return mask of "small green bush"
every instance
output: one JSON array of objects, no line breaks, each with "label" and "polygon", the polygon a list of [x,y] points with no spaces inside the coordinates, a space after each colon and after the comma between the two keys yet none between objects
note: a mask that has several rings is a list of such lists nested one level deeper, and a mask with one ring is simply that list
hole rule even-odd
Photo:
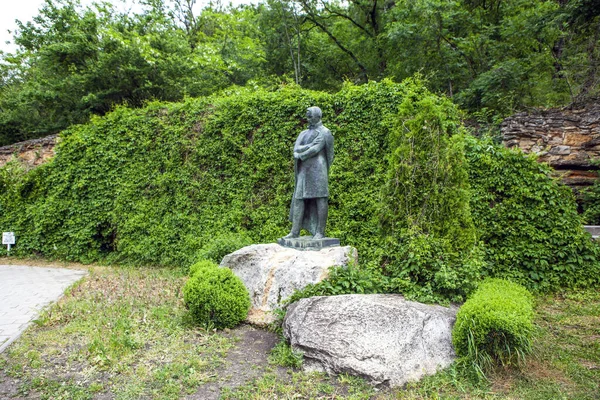
[{"label": "small green bush", "polygon": [[213,238],[203,245],[198,254],[198,258],[212,261],[219,264],[226,255],[246,246],[252,244],[252,240],[244,234],[232,233],[219,235]]},{"label": "small green bush", "polygon": [[218,264],[210,260],[204,259],[203,259],[190,266],[189,269],[189,275],[190,277],[209,269],[218,268]]},{"label": "small green bush", "polygon": [[[250,301],[248,292],[241,280],[228,268],[211,267],[198,267],[186,283],[183,290],[185,304],[189,309],[195,321],[205,326],[213,326],[218,329],[231,328],[236,326],[246,318],[250,305]],[[200,262],[194,266],[200,266]]]},{"label": "small green bush", "polygon": [[508,365],[514,360],[522,360],[530,350],[533,330],[533,297],[527,289],[520,285],[505,280],[493,278],[485,280],[473,295],[459,310],[453,332],[453,343],[458,355],[472,361],[482,369],[487,369],[495,365]]}]

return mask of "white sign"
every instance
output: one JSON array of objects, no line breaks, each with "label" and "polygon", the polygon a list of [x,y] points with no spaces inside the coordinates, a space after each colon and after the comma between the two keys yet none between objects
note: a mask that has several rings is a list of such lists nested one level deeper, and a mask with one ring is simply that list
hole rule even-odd
[{"label": "white sign", "polygon": [[14,232],[3,232],[2,237],[2,244],[5,245],[14,245],[15,243],[15,236]]}]

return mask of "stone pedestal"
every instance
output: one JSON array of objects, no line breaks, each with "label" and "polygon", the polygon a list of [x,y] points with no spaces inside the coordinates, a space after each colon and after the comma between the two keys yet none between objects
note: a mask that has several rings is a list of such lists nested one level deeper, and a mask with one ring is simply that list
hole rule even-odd
[{"label": "stone pedestal", "polygon": [[278,239],[278,244],[284,247],[292,248],[300,250],[320,250],[329,247],[340,246],[340,241],[336,238],[330,238],[314,239],[310,236],[303,236],[296,238],[282,238]]},{"label": "stone pedestal", "polygon": [[283,247],[278,244],[273,243],[248,246],[241,249],[224,257],[220,265],[229,268],[242,280],[249,292],[252,305],[246,322],[258,325],[266,325],[274,321],[275,317],[272,312],[297,289],[301,289],[310,284],[318,283],[328,276],[328,269],[333,266],[340,266],[345,267],[352,260],[357,260],[357,253],[355,248],[349,246],[343,247],[329,247],[316,251],[304,251]]}]

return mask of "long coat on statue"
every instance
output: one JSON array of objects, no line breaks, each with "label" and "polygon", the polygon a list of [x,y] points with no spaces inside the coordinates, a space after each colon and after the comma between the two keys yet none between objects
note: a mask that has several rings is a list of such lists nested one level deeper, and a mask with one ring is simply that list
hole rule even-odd
[{"label": "long coat on statue", "polygon": [[[329,130],[320,122],[313,127],[301,132],[295,143],[294,152],[299,154],[299,159],[294,158],[295,184],[295,188],[293,198],[296,200],[304,200],[305,204],[304,216],[301,227],[307,230],[314,235],[316,233],[317,217],[316,202],[310,199],[329,197],[328,184],[329,169],[333,161],[334,156],[333,141],[333,136]],[[292,220],[293,208],[293,201],[290,213],[290,220]]]}]

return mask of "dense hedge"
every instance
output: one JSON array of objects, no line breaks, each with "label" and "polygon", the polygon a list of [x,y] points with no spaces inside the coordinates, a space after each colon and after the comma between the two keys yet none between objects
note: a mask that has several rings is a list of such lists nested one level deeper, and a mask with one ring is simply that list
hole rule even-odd
[{"label": "dense hedge", "polygon": [[[334,133],[336,157],[331,170],[328,234],[358,248],[361,264],[376,269],[383,265],[386,290],[404,292],[416,285],[416,294],[435,301],[437,294],[458,301],[481,275],[513,277],[531,288],[547,289],[560,285],[593,284],[600,278],[596,249],[581,229],[569,191],[549,178],[546,168],[518,154],[461,134],[458,110],[448,101],[431,94],[417,81],[396,84],[388,81],[358,86],[347,84],[339,93],[331,94],[287,87],[274,92],[240,89],[218,96],[188,100],[182,103],[152,103],[143,109],[118,108],[106,116],[62,132],[56,155],[51,162],[25,173],[16,163],[0,169],[0,227],[17,233],[16,255],[40,254],[46,257],[85,262],[97,261],[178,266],[186,266],[203,257],[216,261],[233,247],[251,242],[271,242],[289,231],[288,213],[293,187],[292,146],[299,132],[306,128],[305,111],[309,105],[321,106],[325,124]],[[413,181],[405,172],[426,164],[429,151],[436,151],[442,185],[421,186],[433,175],[426,169]],[[431,134],[444,145],[421,148],[408,170],[403,153],[416,135]],[[418,198],[428,192],[433,200],[422,223],[407,223],[408,216],[395,206],[404,202],[418,211]],[[393,184],[399,175],[412,183],[413,197],[403,198],[404,187]]]},{"label": "dense hedge", "polygon": [[501,279],[488,279],[481,284],[477,290],[464,304],[458,312],[456,322],[453,329],[452,338],[457,355],[468,358],[482,366],[505,365],[525,356],[531,350],[531,341],[533,333],[533,297],[523,286]]},{"label": "dense hedge", "polygon": [[298,133],[307,126],[303,118],[308,106],[318,104],[324,112],[324,122],[335,134],[336,159],[331,169],[329,234],[358,247],[362,255],[367,255],[377,242],[379,191],[384,178],[387,130],[385,119],[394,115],[403,93],[403,86],[386,82],[361,86],[350,85],[335,95],[292,88],[273,92],[241,90],[226,96],[190,100],[175,104],[151,103],[143,111],[120,107],[106,117],[93,119],[89,124],[73,127],[64,132],[53,161],[19,178],[5,170],[0,178],[0,185],[9,185],[11,190],[3,192],[0,201],[0,222],[3,229],[15,231],[19,240],[14,253],[23,255],[38,252],[46,256],[86,262],[105,260],[143,264],[190,265],[204,246],[222,235],[240,234],[258,242],[272,241],[289,231],[287,218],[293,187],[292,147]]},{"label": "dense hedge", "polygon": [[538,163],[533,156],[526,156],[519,151],[509,150],[493,143],[489,140],[479,140],[472,137],[467,139],[466,154],[468,160],[470,181],[472,187],[471,212],[481,239],[485,244],[488,276],[503,277],[523,284],[530,289],[545,290],[560,287],[585,286],[599,283],[600,277],[599,248],[582,228],[582,220],[578,214],[574,197],[570,189],[551,177],[549,165]]}]

